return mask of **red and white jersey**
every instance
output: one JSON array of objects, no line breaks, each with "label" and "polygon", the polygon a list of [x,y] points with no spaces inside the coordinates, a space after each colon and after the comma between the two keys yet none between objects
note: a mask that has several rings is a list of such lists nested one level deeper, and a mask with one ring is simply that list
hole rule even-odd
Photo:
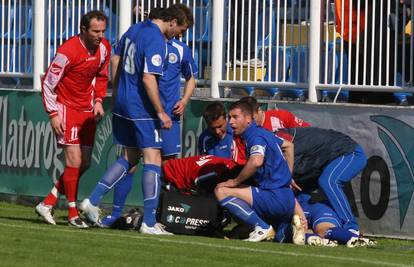
[{"label": "red and white jersey", "polygon": [[222,174],[227,171],[231,170],[238,165],[233,160],[225,158],[218,157],[211,155],[205,155],[203,156],[195,156],[186,158],[174,159],[168,160],[163,167],[164,178],[166,181],[171,183],[181,190],[190,189],[195,189],[195,179],[202,179],[208,177],[215,177],[215,179],[220,179]]},{"label": "red and white jersey", "polygon": [[57,102],[79,111],[89,111],[93,109],[94,102],[101,102],[106,94],[108,78],[108,71],[111,48],[109,42],[104,38],[93,56],[81,41],[79,36],[73,36],[59,47],[55,57],[46,72],[42,82],[42,94],[43,102],[46,112],[52,117],[57,115]]},{"label": "red and white jersey", "polygon": [[264,121],[262,127],[268,130],[273,132],[279,130],[277,129],[286,128],[307,127],[311,126],[311,124],[297,117],[293,114],[290,112],[286,110],[267,110],[269,111],[264,111]]}]

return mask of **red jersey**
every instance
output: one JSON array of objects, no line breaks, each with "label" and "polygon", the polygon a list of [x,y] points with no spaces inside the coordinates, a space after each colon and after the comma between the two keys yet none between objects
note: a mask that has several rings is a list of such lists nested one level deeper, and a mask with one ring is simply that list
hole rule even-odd
[{"label": "red jersey", "polygon": [[217,157],[212,155],[206,155],[204,156],[196,156],[185,158],[168,160],[163,167],[164,178],[166,181],[171,183],[181,190],[190,189],[195,189],[195,182],[197,179],[201,179],[209,177],[213,177],[216,179],[220,179],[225,172],[231,170],[238,165],[231,159]]},{"label": "red jersey", "polygon": [[69,39],[58,48],[56,55],[46,72],[42,82],[42,94],[43,102],[46,112],[52,117],[57,115],[57,102],[79,111],[89,111],[93,109],[94,102],[101,102],[106,94],[108,78],[108,71],[111,47],[107,40],[103,39],[94,55],[89,54],[88,50],[81,41],[78,35]]},{"label": "red jersey", "polygon": [[286,110],[267,110],[269,111],[264,111],[264,121],[262,127],[272,132],[282,128],[290,128],[303,127],[307,127],[311,126],[311,124],[300,119],[290,112]]}]

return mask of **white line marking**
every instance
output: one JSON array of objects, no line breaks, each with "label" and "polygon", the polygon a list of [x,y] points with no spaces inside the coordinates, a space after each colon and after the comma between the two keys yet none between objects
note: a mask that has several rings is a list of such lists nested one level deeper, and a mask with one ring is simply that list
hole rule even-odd
[{"label": "white line marking", "polygon": [[355,262],[387,266],[406,267],[413,267],[413,265],[408,265],[382,261],[376,261],[360,259],[341,257],[337,256],[333,256],[310,253],[304,253],[288,252],[273,250],[260,249],[241,247],[232,246],[226,245],[221,245],[206,243],[191,241],[184,241],[168,239],[159,238],[159,237],[140,235],[141,234],[133,235],[126,235],[118,233],[116,234],[100,232],[94,232],[86,230],[74,229],[64,229],[48,227],[40,227],[17,225],[8,224],[0,222],[0,226],[8,227],[13,228],[21,228],[34,230],[53,231],[72,233],[77,233],[93,235],[99,236],[118,237],[116,238],[123,237],[132,239],[143,240],[153,240],[166,243],[179,244],[192,245],[204,247],[210,247],[220,249],[226,249],[236,251],[245,251],[250,252],[271,254],[291,256],[304,257],[310,257],[317,258],[338,260],[346,262]]}]

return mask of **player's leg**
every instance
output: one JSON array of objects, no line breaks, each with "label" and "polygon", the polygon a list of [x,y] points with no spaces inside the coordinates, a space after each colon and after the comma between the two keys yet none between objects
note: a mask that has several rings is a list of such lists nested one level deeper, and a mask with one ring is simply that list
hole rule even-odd
[{"label": "player's leg", "polygon": [[91,221],[99,225],[101,224],[99,217],[100,211],[98,206],[102,198],[107,192],[113,188],[113,186],[127,175],[132,167],[138,163],[139,159],[140,151],[137,147],[138,146],[135,128],[135,122],[114,115],[112,120],[113,126],[113,130],[114,142],[125,147],[123,155],[109,167],[96,186],[88,198],[84,199],[79,208],[84,212],[86,217]]},{"label": "player's leg", "polygon": [[161,155],[162,141],[160,131],[160,126],[158,121],[148,120],[150,121],[141,121],[135,125],[139,134],[139,139],[140,147],[142,150],[144,166],[143,165],[142,180],[142,186],[144,201],[144,213],[143,222],[140,229],[140,233],[163,235],[169,235],[172,233],[165,231],[162,225],[156,222],[156,211],[158,206],[161,183],[160,179],[161,173]]},{"label": "player's leg", "polygon": [[326,196],[331,206],[338,216],[344,228],[358,231],[359,227],[353,214],[348,200],[343,190],[343,187],[345,183],[350,181],[354,177],[365,167],[367,159],[361,147],[359,145],[353,153],[345,155],[335,159],[326,166],[321,175],[318,182],[320,187]]},{"label": "player's leg", "polygon": [[255,231],[252,232],[247,240],[250,241],[256,242],[268,239],[272,239],[274,237],[275,233],[272,227],[261,218],[257,214],[252,208],[253,204],[253,199],[252,188],[254,187],[231,188],[225,187],[215,188],[215,194],[218,201],[220,205],[228,210],[232,215],[236,217],[243,222],[247,224],[255,227]]}]

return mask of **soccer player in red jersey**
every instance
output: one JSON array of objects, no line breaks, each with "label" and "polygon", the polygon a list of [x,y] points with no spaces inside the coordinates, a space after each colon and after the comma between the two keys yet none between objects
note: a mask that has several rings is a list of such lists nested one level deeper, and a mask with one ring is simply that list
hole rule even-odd
[{"label": "soccer player in red jersey", "polygon": [[102,102],[106,94],[108,78],[108,69],[111,47],[109,43],[104,37],[107,19],[101,11],[91,11],[81,17],[80,26],[80,34],[72,37],[59,47],[55,56],[47,70],[42,82],[42,96],[44,107],[50,118],[50,122],[56,136],[58,144],[63,147],[66,165],[63,173],[47,197],[41,203],[36,206],[36,212],[44,218],[47,223],[56,224],[50,211],[57,201],[57,193],[64,193],[67,197],[69,208],[68,223],[79,228],[89,227],[79,218],[76,203],[79,177],[89,168],[97,122],[103,117],[104,113]]},{"label": "soccer player in red jersey", "polygon": [[237,172],[242,169],[231,159],[218,157],[211,155],[206,155],[202,156],[194,156],[186,158],[175,159],[167,160],[163,167],[164,180],[170,183],[181,191],[198,190],[199,189],[212,192],[216,184],[230,178],[235,177]]},{"label": "soccer player in red jersey", "polygon": [[268,130],[273,132],[279,130],[277,129],[286,128],[307,127],[311,126],[311,124],[297,117],[292,113],[287,110],[277,109],[279,110],[272,110],[262,111],[257,101],[254,97],[248,96],[242,98],[241,101],[245,101],[252,105],[253,109],[257,111],[257,114],[255,120],[258,126],[260,126]]}]

